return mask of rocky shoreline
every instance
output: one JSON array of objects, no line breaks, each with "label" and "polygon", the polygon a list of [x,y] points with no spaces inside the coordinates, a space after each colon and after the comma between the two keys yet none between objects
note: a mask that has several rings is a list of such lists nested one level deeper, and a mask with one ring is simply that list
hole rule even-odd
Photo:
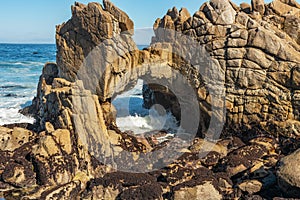
[{"label": "rocky shoreline", "polygon": [[[244,3],[239,6],[227,0],[213,0],[203,4],[193,16],[185,9],[170,9],[165,16],[155,21],[153,42],[147,49],[139,50],[132,38],[134,24],[127,14],[108,1],[104,0],[102,5],[98,3],[81,4],[76,2],[72,9],[72,18],[56,28],[57,54],[57,63],[45,63],[32,106],[20,111],[37,119],[35,124],[17,124],[0,127],[0,193],[6,200],[53,199],[271,199],[300,198],[300,173],[298,165],[300,161],[300,114],[300,6],[295,0],[275,0],[267,5],[261,0],[252,0],[251,5]],[[176,136],[160,143],[158,138],[167,134],[161,130],[137,136],[130,132],[121,132],[116,125],[116,111],[111,100],[118,94],[130,89],[141,77],[146,82],[143,92],[146,107],[158,104],[171,111],[188,134]],[[211,121],[224,126],[217,135],[218,127],[211,128]],[[208,136],[211,130],[217,131]]]}]

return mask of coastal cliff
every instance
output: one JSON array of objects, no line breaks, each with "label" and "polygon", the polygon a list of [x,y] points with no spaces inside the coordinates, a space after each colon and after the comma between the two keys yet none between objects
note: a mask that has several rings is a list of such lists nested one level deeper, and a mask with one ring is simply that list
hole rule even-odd
[{"label": "coastal cliff", "polygon": [[[102,5],[98,3],[81,4],[76,2],[72,9],[72,19],[56,27],[57,62],[45,64],[32,106],[22,111],[35,117],[35,125],[8,125],[0,128],[0,174],[0,190],[6,199],[199,199],[238,199],[300,197],[300,179],[298,171],[300,140],[300,5],[294,0],[275,0],[267,5],[261,0],[252,0],[251,4],[244,3],[239,6],[228,0],[212,0],[202,5],[193,16],[185,9],[171,8],[164,17],[156,20],[153,27],[155,35],[149,47],[139,51],[132,37],[134,33],[134,24],[127,14],[108,1],[104,0]],[[163,134],[161,130],[142,135],[120,131],[116,124],[116,110],[111,101],[119,94],[132,88],[139,78],[144,80],[144,103],[147,108],[159,104],[171,111],[178,121],[184,133],[164,142],[157,142],[157,135]]]}]

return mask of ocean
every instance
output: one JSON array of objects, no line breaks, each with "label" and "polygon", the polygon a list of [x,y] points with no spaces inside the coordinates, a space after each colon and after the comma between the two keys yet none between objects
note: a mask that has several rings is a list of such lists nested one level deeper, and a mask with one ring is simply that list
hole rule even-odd
[{"label": "ocean", "polygon": [[[0,44],[0,125],[16,123],[34,123],[34,119],[23,115],[19,113],[20,109],[30,105],[32,100],[36,94],[36,90],[39,78],[42,72],[42,68],[46,62],[55,62],[56,58],[56,48],[54,44]],[[143,81],[138,79],[137,85],[131,90],[123,93],[114,99],[113,104],[117,110],[117,124],[121,131],[132,131],[137,134],[148,132],[155,130],[173,130],[178,126],[175,118],[171,113],[165,113],[165,115],[160,115],[153,109],[148,110],[143,108],[143,102],[142,91]],[[147,46],[141,45],[140,44],[139,50]]]},{"label": "ocean", "polygon": [[142,94],[143,80],[139,79],[137,82],[136,86],[132,89],[123,93],[115,98],[112,103],[116,107],[117,113],[117,117],[116,121],[117,125],[121,131],[132,131],[136,134],[142,134],[147,132],[151,132],[157,130],[162,130],[166,131],[171,134],[176,132],[178,128],[178,123],[175,118],[171,113],[166,111],[161,114],[155,110],[154,105],[150,110],[143,108],[143,98]]},{"label": "ocean", "polygon": [[0,44],[0,125],[16,123],[33,123],[34,119],[21,115],[18,111],[26,106],[30,105],[33,98],[36,94],[37,83],[43,67],[46,62],[54,62],[56,59],[56,49],[55,45],[49,44]]}]

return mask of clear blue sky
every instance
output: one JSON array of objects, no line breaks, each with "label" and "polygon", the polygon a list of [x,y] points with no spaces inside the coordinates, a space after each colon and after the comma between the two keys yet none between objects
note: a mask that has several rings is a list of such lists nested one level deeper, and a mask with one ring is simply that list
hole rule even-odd
[{"label": "clear blue sky", "polygon": [[[0,10],[0,43],[55,43],[55,25],[56,25],[68,20],[71,16],[70,6],[74,4],[74,0],[2,0]],[[166,13],[168,9],[174,6],[178,8],[185,7],[193,14],[206,0],[110,0],[116,5],[127,13],[135,22],[135,28],[142,28],[151,27],[156,19],[156,18],[161,17]],[[91,2],[88,0],[78,0],[79,2],[86,3]],[[242,0],[234,0],[232,1],[238,4],[242,2]],[[249,3],[251,0],[244,0]],[[102,0],[98,2],[102,3]]]}]

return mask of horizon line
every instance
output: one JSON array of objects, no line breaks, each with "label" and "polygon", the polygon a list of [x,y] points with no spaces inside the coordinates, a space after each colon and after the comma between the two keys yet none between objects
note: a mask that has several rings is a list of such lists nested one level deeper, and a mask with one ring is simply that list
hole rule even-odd
[{"label": "horizon line", "polygon": [[39,45],[43,44],[56,45],[55,43],[51,43],[43,42],[39,43],[29,42],[0,42],[0,44],[25,44],[30,45],[39,44]]},{"label": "horizon line", "polygon": [[[18,45],[22,44],[27,45],[57,45],[54,43],[33,43],[27,42],[29,43],[25,42],[19,42],[21,43],[15,42],[0,42],[0,45],[6,44],[13,45]],[[150,46],[150,44],[135,44],[138,46]]]}]

